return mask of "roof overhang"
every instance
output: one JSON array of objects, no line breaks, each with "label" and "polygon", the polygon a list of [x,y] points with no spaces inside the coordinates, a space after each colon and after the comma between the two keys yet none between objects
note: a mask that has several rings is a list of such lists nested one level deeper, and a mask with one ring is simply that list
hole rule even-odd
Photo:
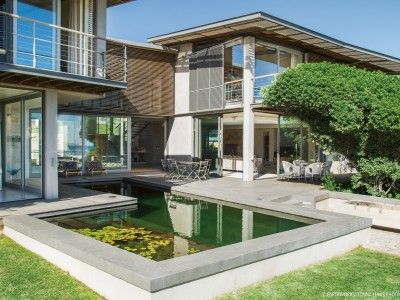
[{"label": "roof overhang", "polygon": [[111,44],[124,45],[128,47],[129,48],[135,48],[139,49],[155,51],[169,53],[173,54],[177,54],[178,50],[161,45],[159,45],[151,43],[147,43],[131,41],[118,39],[114,38],[107,38],[107,44]]},{"label": "roof overhang", "polygon": [[400,74],[400,58],[397,58],[349,44],[284,20],[261,12],[256,13],[225,20],[154,37],[148,39],[148,41],[160,45],[168,46],[190,42],[199,42],[243,35],[252,35],[299,49],[328,56],[340,61],[372,69],[378,69],[391,74]]},{"label": "roof overhang", "polygon": [[47,88],[70,91],[78,91],[86,93],[100,94],[111,91],[119,90],[127,88],[127,84],[128,83],[99,78],[93,78],[85,76],[64,73],[47,70],[37,69],[5,63],[0,63],[0,81],[6,84],[30,86],[37,88]]},{"label": "roof overhang", "polygon": [[107,0],[107,7],[115,6],[118,5],[127,3],[135,1],[136,0]]}]

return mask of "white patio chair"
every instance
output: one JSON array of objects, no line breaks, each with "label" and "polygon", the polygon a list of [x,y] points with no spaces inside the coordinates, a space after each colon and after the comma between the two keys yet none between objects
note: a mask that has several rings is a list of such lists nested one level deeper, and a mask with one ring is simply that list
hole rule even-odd
[{"label": "white patio chair", "polygon": [[282,177],[284,179],[300,178],[301,176],[301,170],[300,166],[295,166],[295,165],[291,163],[286,161],[282,161],[283,169],[284,169],[284,173]]},{"label": "white patio chair", "polygon": [[314,179],[314,177],[320,177],[322,173],[322,170],[323,164],[319,162],[315,162],[317,163],[313,163],[305,167],[305,180],[307,180],[307,178],[311,178],[311,181],[315,180]]},{"label": "white patio chair", "polygon": [[293,163],[295,166],[300,166],[307,163],[305,160],[297,159],[299,160],[294,160]]}]

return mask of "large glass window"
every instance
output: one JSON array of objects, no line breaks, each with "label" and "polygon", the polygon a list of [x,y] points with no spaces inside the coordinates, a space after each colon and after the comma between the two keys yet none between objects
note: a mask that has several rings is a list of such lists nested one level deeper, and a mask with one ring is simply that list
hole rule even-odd
[{"label": "large glass window", "polygon": [[32,94],[11,103],[7,103],[4,108],[5,112],[5,183],[9,186],[26,192],[23,199],[40,198],[42,195],[42,170],[43,166],[42,155],[42,98],[40,94]]},{"label": "large glass window", "polygon": [[114,169],[127,168],[127,142],[128,138],[127,133],[127,118],[111,117],[106,117],[86,116],[84,120],[86,136],[85,137],[85,157],[86,161],[98,161],[102,162],[103,166],[108,169]]},{"label": "large glass window", "polygon": [[238,102],[242,101],[242,90],[243,78],[244,56],[243,47],[242,43],[238,43],[226,46],[224,52],[224,72],[225,94],[225,100],[228,102]]},{"label": "large glass window", "polygon": [[314,143],[310,137],[310,133],[309,129],[305,124],[294,118],[286,117],[281,115],[280,122],[280,157],[281,161],[285,161],[292,162],[295,160],[303,160],[309,162],[315,162],[320,160],[318,146]]},{"label": "large glass window", "polygon": [[82,167],[82,155],[83,151],[82,140],[82,116],[78,115],[65,115],[63,114],[58,116],[57,146],[57,153],[59,164],[61,165],[65,162],[71,161],[75,161],[77,164],[77,166],[80,170]]},{"label": "large glass window", "polygon": [[[55,44],[56,30],[48,25],[21,18],[22,19],[17,19],[16,26],[16,62],[18,64],[34,67],[54,70],[56,66],[55,55]],[[16,5],[16,14],[34,20],[50,24],[56,24],[56,0],[43,0],[39,1],[33,0],[17,0]]]},{"label": "large glass window", "polygon": [[294,51],[287,50],[280,47],[279,46],[267,45],[261,42],[257,42],[255,49],[255,72],[254,95],[255,102],[259,102],[261,98],[260,92],[262,88],[270,85],[275,79],[277,74],[285,71],[286,69],[294,67],[302,61],[302,56]]}]

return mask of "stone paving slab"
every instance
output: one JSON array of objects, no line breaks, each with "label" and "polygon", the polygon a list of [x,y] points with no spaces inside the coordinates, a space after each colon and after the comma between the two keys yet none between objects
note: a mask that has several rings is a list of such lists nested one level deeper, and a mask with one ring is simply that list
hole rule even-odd
[{"label": "stone paving slab", "polygon": [[61,212],[59,213],[78,212],[91,210],[112,208],[132,205],[133,207],[138,203],[136,198],[100,192],[82,188],[71,186],[60,185],[59,188],[60,199],[56,200],[45,200],[23,201],[6,203],[0,204],[0,220],[6,216],[13,215],[35,215]]},{"label": "stone paving slab", "polygon": [[170,191],[197,195],[214,199],[218,199],[231,202],[243,203],[254,202],[275,202],[283,204],[300,205],[298,204],[309,204],[319,197],[325,198],[330,194],[326,191],[321,189],[320,185],[302,183],[298,182],[279,181],[275,179],[258,180],[251,182],[244,182],[238,178],[224,178],[210,179],[206,181],[198,181],[172,187]]}]

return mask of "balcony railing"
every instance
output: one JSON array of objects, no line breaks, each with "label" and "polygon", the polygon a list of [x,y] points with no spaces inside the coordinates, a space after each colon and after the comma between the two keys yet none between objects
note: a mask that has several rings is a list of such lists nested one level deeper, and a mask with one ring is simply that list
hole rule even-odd
[{"label": "balcony railing", "polygon": [[224,86],[225,90],[225,103],[229,104],[230,103],[241,103],[243,99],[243,80],[234,80],[236,81],[225,82]]},{"label": "balcony railing", "polygon": [[45,70],[59,72],[93,78],[105,79],[122,82],[126,82],[127,76],[127,67],[126,46],[121,44],[113,44],[111,47],[107,45],[107,39],[99,37],[93,35],[24,17],[4,12],[0,12],[0,45],[6,58],[5,61],[11,64]]}]

